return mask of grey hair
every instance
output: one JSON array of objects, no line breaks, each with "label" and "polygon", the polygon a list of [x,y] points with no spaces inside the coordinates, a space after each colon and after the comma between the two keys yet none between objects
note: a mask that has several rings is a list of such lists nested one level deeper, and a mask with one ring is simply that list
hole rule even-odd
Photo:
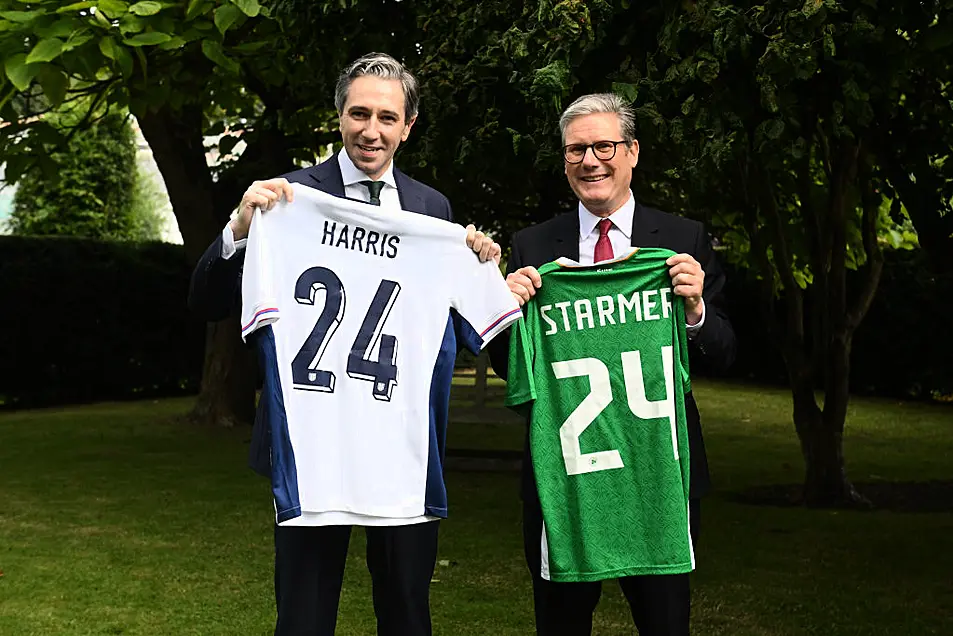
[{"label": "grey hair", "polygon": [[560,116],[559,125],[562,139],[565,143],[565,132],[570,122],[579,117],[592,114],[603,113],[611,113],[618,115],[623,140],[629,145],[635,138],[635,112],[620,96],[610,93],[587,94],[575,100]]},{"label": "grey hair", "polygon": [[359,58],[346,67],[340,75],[336,86],[335,97],[335,106],[339,115],[343,113],[343,109],[346,101],[350,85],[355,78],[363,76],[372,76],[386,79],[399,80],[402,85],[405,102],[405,120],[408,122],[417,115],[419,99],[417,80],[402,64],[392,57],[383,53],[369,53]]}]

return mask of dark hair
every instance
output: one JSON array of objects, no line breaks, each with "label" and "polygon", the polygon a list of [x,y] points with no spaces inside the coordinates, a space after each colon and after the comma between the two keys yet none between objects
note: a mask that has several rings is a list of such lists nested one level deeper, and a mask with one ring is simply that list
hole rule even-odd
[{"label": "dark hair", "polygon": [[405,120],[408,122],[417,115],[419,99],[417,80],[403,65],[391,56],[381,53],[369,53],[359,58],[346,67],[341,74],[336,85],[335,98],[335,105],[338,113],[342,114],[350,85],[355,78],[363,76],[372,76],[387,79],[399,80],[402,85],[405,101]]}]

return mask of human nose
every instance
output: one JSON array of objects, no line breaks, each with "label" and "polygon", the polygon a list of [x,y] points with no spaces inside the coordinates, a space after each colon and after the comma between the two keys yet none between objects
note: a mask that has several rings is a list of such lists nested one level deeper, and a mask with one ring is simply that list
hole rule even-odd
[{"label": "human nose", "polygon": [[583,158],[581,163],[586,167],[595,168],[601,166],[601,161],[596,157],[594,149],[592,146],[587,146],[585,150]]},{"label": "human nose", "polygon": [[370,116],[367,120],[363,130],[362,131],[362,135],[369,140],[374,140],[378,138],[380,133],[379,134],[380,123],[376,116]]}]

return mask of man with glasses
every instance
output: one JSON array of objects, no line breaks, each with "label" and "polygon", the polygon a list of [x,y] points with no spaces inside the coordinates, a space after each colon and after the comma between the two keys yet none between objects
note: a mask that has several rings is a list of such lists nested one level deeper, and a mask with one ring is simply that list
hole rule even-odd
[{"label": "man with glasses", "polygon": [[[534,296],[543,283],[536,267],[564,256],[586,266],[622,255],[635,247],[663,247],[677,253],[666,262],[675,294],[684,298],[687,334],[695,356],[703,357],[711,368],[726,368],[734,358],[735,337],[722,305],[725,280],[702,224],[638,204],[630,189],[632,173],[639,159],[639,144],[635,137],[635,113],[617,95],[593,94],[580,97],[560,116],[565,174],[579,201],[577,208],[514,234],[507,269],[507,283],[521,305]],[[527,436],[522,485],[524,550],[533,581],[537,633],[543,635],[590,635],[592,628],[592,616],[601,594],[601,582],[570,583],[549,581],[541,575],[543,521]],[[619,578],[641,636],[689,634],[690,597],[688,573]],[[697,539],[699,526],[699,498],[711,487],[697,407],[690,392],[685,403],[690,453],[689,521],[693,545]],[[507,377],[509,333],[490,344],[491,363],[498,374]]]},{"label": "man with glasses", "polygon": [[[298,183],[334,196],[367,202],[395,215],[419,214],[452,222],[451,206],[444,194],[401,173],[392,160],[399,145],[407,139],[418,115],[418,81],[402,64],[387,54],[370,53],[349,64],[340,77],[334,94],[344,149],[325,162],[272,179],[254,182],[244,194],[236,214],[204,254],[193,274],[189,305],[209,320],[226,319],[240,299],[246,245],[255,208],[268,212],[283,198],[291,202],[295,194],[290,183]],[[351,512],[345,499],[340,509],[306,523],[274,525],[276,615],[275,635],[329,636],[334,633],[352,525],[366,527],[366,561],[371,574],[373,603],[381,636],[427,636],[432,633],[428,592],[437,556],[439,516],[422,508],[416,517],[370,516]],[[260,412],[253,429],[249,461],[255,471],[272,479],[272,432]],[[469,225],[467,240],[481,261],[499,260],[500,246]],[[456,353],[455,319],[449,318],[440,351],[441,359],[452,361]],[[438,492],[443,485],[439,462],[430,462],[426,486]],[[434,440],[443,435],[437,424],[447,407],[434,406],[429,420]],[[393,454],[404,465],[413,465],[417,458],[406,458],[407,450]],[[422,426],[428,427],[427,412],[423,413]],[[352,244],[360,244],[355,230]],[[331,442],[338,439],[329,432]]]}]

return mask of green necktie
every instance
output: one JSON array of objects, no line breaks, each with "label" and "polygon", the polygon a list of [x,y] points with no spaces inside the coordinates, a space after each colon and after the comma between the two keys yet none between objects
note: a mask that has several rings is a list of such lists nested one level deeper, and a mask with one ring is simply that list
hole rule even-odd
[{"label": "green necktie", "polygon": [[384,186],[384,181],[375,181],[366,180],[358,182],[363,185],[368,189],[370,196],[369,202],[370,204],[379,206],[381,204],[380,193]]}]

